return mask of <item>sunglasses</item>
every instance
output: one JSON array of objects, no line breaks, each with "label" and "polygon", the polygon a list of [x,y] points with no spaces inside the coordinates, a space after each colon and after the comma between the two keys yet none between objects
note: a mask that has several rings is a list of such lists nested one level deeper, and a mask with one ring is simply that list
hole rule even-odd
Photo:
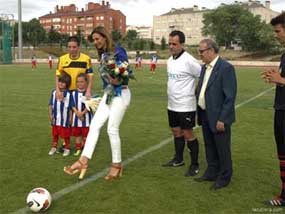
[{"label": "sunglasses", "polygon": [[198,49],[199,54],[202,54],[206,51],[212,48],[206,48],[204,49]]}]

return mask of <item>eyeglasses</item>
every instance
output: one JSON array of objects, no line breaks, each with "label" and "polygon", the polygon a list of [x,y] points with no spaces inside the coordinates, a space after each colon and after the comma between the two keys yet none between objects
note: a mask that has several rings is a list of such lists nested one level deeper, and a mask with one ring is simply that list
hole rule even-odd
[{"label": "eyeglasses", "polygon": [[212,48],[206,48],[204,49],[198,49],[199,54],[202,54],[206,51]]},{"label": "eyeglasses", "polygon": [[168,46],[173,45],[171,46],[176,46],[178,44],[176,43],[168,43]]}]

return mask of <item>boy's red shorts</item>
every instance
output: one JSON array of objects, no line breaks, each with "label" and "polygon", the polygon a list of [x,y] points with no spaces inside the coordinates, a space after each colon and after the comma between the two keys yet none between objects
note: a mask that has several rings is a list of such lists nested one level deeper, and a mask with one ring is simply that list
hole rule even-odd
[{"label": "boy's red shorts", "polygon": [[72,132],[72,136],[79,137],[79,136],[86,137],[87,137],[89,131],[89,127],[72,127],[71,132]]},{"label": "boy's red shorts", "polygon": [[67,138],[71,136],[71,129],[70,127],[54,126],[56,125],[52,126],[52,132],[53,136],[60,136],[62,138]]}]

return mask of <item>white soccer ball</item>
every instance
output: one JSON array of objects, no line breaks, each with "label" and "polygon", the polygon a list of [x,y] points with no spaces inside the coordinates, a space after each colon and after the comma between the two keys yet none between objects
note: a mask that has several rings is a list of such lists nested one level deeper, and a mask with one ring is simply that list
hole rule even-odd
[{"label": "white soccer ball", "polygon": [[52,200],[52,198],[49,192],[45,188],[39,187],[38,188],[34,188],[28,195],[26,201],[29,208],[34,212],[44,211],[48,209],[50,207]]}]

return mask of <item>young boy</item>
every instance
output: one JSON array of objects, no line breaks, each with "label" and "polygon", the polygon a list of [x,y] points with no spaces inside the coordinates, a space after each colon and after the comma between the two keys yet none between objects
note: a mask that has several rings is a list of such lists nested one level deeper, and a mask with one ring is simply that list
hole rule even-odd
[{"label": "young boy", "polygon": [[76,137],[75,138],[75,151],[74,156],[79,156],[84,146],[85,142],[89,130],[90,122],[91,124],[92,115],[86,108],[84,103],[85,99],[85,95],[88,85],[88,77],[86,74],[82,73],[77,76],[76,84],[77,82],[77,90],[76,90],[72,92],[72,96],[74,101],[74,107],[72,108],[73,112],[72,131],[72,136]]},{"label": "young boy", "polygon": [[140,51],[137,51],[135,61],[135,67],[136,69],[140,69],[142,65],[142,57],[139,52]]},{"label": "young boy", "polygon": [[31,59],[32,69],[36,69],[37,67],[37,60],[35,55],[33,55]]},{"label": "young boy", "polygon": [[53,65],[53,60],[52,55],[49,54],[48,59],[49,70],[50,69],[52,69]]},{"label": "young boy", "polygon": [[155,73],[157,61],[158,59],[157,55],[153,54],[151,57],[150,70],[152,73]]},{"label": "young boy", "polygon": [[70,153],[70,140],[71,130],[70,126],[72,117],[72,108],[74,105],[73,99],[71,94],[68,90],[69,86],[70,86],[71,80],[70,76],[66,74],[62,74],[59,78],[58,82],[58,86],[60,90],[63,94],[63,101],[57,100],[56,95],[56,89],[52,90],[52,91],[49,103],[49,117],[52,127],[52,132],[53,140],[52,147],[48,154],[53,156],[57,150],[57,146],[59,137],[64,139],[64,143],[63,156],[68,156]]}]

